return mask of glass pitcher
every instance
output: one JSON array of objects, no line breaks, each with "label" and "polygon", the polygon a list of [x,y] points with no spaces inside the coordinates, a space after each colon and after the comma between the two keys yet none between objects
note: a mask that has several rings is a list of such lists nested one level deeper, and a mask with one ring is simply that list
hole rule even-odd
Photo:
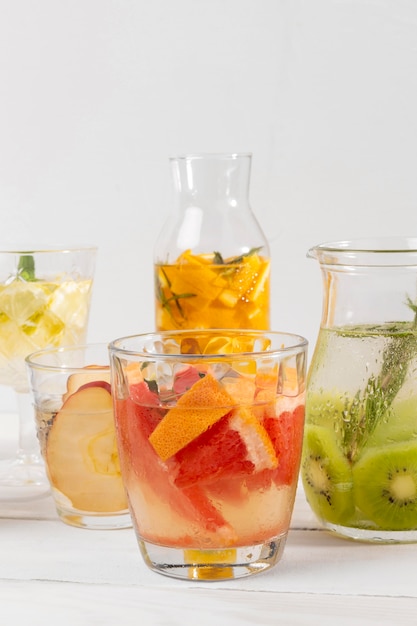
[{"label": "glass pitcher", "polygon": [[229,328],[268,329],[270,314],[270,255],[267,241],[251,209],[248,198],[251,161],[251,154],[196,154],[171,158],[171,164],[174,187],[174,210],[165,224],[156,243],[154,254],[155,284],[155,318],[157,330],[200,328]]},{"label": "glass pitcher", "polygon": [[417,542],[417,238],[383,238],[340,242],[319,245],[308,251],[308,256],[319,262],[323,280],[324,292],[321,325],[308,375],[306,409],[306,424],[301,474],[307,500],[324,527],[342,536],[357,540],[381,542]]}]

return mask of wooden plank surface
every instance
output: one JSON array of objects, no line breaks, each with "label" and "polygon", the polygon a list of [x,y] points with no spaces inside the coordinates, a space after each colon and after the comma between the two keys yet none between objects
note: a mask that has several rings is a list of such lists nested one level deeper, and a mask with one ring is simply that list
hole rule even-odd
[{"label": "wooden plank surface", "polygon": [[3,623],[12,626],[24,624],[47,626],[51,624],[91,626],[105,624],[177,626],[196,620],[200,626],[211,625],[217,620],[232,626],[240,624],[281,624],[298,626],[303,624],[376,626],[388,624],[417,625],[417,586],[415,582],[415,565],[417,561],[417,544],[373,545],[348,541],[332,536],[321,529],[310,511],[300,485],[287,544],[282,561],[270,572],[237,581],[215,581],[208,583],[181,581],[162,576],[148,570],[141,558],[133,529],[113,531],[90,531],[67,526],[58,519],[50,497],[20,504],[0,502],[0,606]]},{"label": "wooden plank surface", "polygon": [[337,626],[384,626],[416,624],[416,600],[411,598],[379,597],[322,594],[316,595],[267,591],[249,593],[243,590],[226,588],[218,589],[209,586],[197,589],[179,588],[138,587],[97,584],[60,583],[49,581],[6,581],[0,587],[0,598],[2,615],[7,618],[7,626],[20,626],[26,623],[32,626],[48,626],[52,624],[86,626],[118,624],[125,626],[179,626],[196,623],[200,626],[211,626],[216,623],[232,626],[248,625],[253,626],[299,626],[304,625]]}]

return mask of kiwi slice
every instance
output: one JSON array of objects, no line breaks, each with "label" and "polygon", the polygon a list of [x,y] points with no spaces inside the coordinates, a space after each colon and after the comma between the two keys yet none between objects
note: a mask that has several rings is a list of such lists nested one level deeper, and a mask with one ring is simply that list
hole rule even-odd
[{"label": "kiwi slice", "polygon": [[367,518],[382,530],[408,530],[417,529],[417,442],[410,443],[397,443],[370,450],[359,460],[353,470],[353,474],[355,489],[355,500],[358,507]]},{"label": "kiwi slice", "polygon": [[348,525],[351,518],[354,513],[353,487],[351,466],[337,444],[334,433],[326,428],[319,426],[308,425],[306,428],[301,469],[301,474],[306,497],[312,509],[318,517],[328,522],[340,525]]}]

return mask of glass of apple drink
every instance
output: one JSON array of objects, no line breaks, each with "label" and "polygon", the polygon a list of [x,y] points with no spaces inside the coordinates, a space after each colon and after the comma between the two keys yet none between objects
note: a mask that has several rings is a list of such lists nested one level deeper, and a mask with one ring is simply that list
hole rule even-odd
[{"label": "glass of apple drink", "polygon": [[10,501],[31,499],[49,494],[49,486],[39,451],[25,365],[25,357],[36,350],[83,343],[86,337],[95,262],[96,248],[91,246],[74,247],[48,246],[34,248],[29,246],[22,248],[0,249],[0,385],[11,388],[16,392],[19,433],[18,449],[14,457],[0,460],[0,500]]},{"label": "glass of apple drink", "polygon": [[144,561],[154,571],[177,578],[205,580],[238,578],[267,570],[278,562],[283,552],[295,498],[303,435],[305,395],[306,340],[299,336],[273,332],[224,330],[192,330],[154,333],[117,339],[109,345],[117,439],[122,474],[127,492],[132,519]]},{"label": "glass of apple drink", "polygon": [[37,431],[41,449],[57,512],[62,521],[73,526],[92,529],[116,529],[132,526],[121,476],[116,440],[107,343],[87,345],[44,350],[29,355],[26,360],[35,410]]}]

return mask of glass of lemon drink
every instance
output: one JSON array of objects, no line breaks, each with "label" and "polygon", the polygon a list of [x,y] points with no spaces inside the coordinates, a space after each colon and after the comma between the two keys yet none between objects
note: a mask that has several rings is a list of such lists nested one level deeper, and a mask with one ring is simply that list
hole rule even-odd
[{"label": "glass of lemon drink", "polygon": [[240,578],[268,570],[280,560],[284,549],[295,498],[303,435],[305,396],[305,376],[307,341],[300,336],[267,331],[208,330],[166,331],[117,339],[109,345],[117,441],[122,475],[127,493],[130,511],[143,559],[149,568],[162,574],[182,579],[209,580]]},{"label": "glass of lemon drink", "polygon": [[77,247],[46,246],[38,249],[29,247],[0,249],[0,384],[16,391],[18,419],[18,447],[15,457],[0,460],[0,500],[15,501],[41,497],[49,493],[49,484],[47,480],[36,434],[35,421],[25,363],[26,356],[39,349],[82,343],[86,336],[96,252],[96,248],[91,246]]}]

